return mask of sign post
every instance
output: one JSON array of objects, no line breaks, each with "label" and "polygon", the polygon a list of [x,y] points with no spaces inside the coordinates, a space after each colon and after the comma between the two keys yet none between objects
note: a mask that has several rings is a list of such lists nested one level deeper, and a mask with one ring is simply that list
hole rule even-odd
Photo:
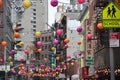
[{"label": "sign post", "polygon": [[[103,20],[102,24],[103,22],[103,27],[105,28],[120,28],[120,11],[116,5],[112,2],[108,4],[102,11],[102,22]],[[110,56],[110,68],[111,72],[110,76],[110,80],[115,80],[115,71],[114,67],[115,69],[114,64],[114,56],[113,47],[119,47],[119,44],[116,43],[119,43],[118,37],[119,39],[119,34],[118,33],[114,33],[113,34],[112,29],[109,30],[110,36],[110,46],[109,50]],[[117,42],[114,42],[115,41]]]},{"label": "sign post", "polygon": [[102,11],[102,22],[103,20],[102,24],[103,22],[103,27],[106,28],[120,28],[120,11],[117,7],[112,1],[111,3],[107,4],[109,5],[105,7]]}]

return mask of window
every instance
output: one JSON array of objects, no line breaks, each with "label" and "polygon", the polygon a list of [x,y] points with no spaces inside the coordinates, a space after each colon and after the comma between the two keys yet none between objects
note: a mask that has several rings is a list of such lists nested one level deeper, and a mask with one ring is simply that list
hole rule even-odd
[{"label": "window", "polygon": [[42,37],[42,41],[44,41],[44,37]]},{"label": "window", "polygon": [[36,11],[36,9],[33,9],[33,11]]},{"label": "window", "polygon": [[36,17],[33,17],[33,19],[36,19]]},{"label": "window", "polygon": [[36,15],[36,13],[33,13],[33,15]]},{"label": "window", "polygon": [[36,32],[36,29],[33,29],[34,32]]},{"label": "window", "polygon": [[36,25],[33,25],[33,28],[36,28]]}]

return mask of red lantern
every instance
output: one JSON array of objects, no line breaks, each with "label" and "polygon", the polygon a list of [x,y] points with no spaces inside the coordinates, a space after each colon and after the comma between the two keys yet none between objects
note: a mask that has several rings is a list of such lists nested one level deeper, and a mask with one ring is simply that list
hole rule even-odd
[{"label": "red lantern", "polygon": [[69,43],[70,40],[69,39],[65,39],[64,41],[65,43]]},{"label": "red lantern", "polygon": [[2,41],[1,45],[4,47],[7,46],[7,42],[6,41]]},{"label": "red lantern", "polygon": [[19,32],[15,32],[14,34],[14,38],[20,38],[20,33]]},{"label": "red lantern", "polygon": [[98,23],[97,26],[98,29],[103,29],[103,24],[102,23]]},{"label": "red lantern", "polygon": [[30,52],[28,50],[24,50],[24,53],[27,54]]},{"label": "red lantern", "polygon": [[58,29],[56,32],[57,35],[62,35],[63,31],[62,29]]},{"label": "red lantern", "polygon": [[1,0],[0,1],[0,7],[4,6],[3,5],[3,1]]},{"label": "red lantern", "polygon": [[92,34],[90,32],[88,35],[87,33],[87,38],[90,39],[92,39]]},{"label": "red lantern", "polygon": [[77,44],[80,45],[81,45],[81,44],[80,40]]},{"label": "red lantern", "polygon": [[85,3],[85,0],[78,0],[78,3],[81,4]]}]

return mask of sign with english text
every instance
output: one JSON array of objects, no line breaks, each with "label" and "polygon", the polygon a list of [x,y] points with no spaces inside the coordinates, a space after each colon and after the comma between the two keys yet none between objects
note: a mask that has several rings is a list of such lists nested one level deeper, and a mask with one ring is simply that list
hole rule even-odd
[{"label": "sign with english text", "polygon": [[120,28],[120,11],[116,5],[112,2],[108,4],[102,11],[102,22],[103,20],[102,24],[103,22],[103,27],[106,28]]},{"label": "sign with english text", "polygon": [[111,33],[110,34],[110,39],[109,42],[110,40],[109,44],[110,42],[110,47],[119,47],[119,33],[117,32],[113,32]]}]

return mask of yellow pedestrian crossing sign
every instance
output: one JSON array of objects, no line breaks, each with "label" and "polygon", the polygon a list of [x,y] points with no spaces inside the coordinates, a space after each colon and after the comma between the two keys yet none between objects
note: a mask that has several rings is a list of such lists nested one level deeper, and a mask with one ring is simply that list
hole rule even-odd
[{"label": "yellow pedestrian crossing sign", "polygon": [[106,28],[120,28],[120,11],[116,5],[112,2],[108,4],[102,11],[102,17],[103,27]]}]

